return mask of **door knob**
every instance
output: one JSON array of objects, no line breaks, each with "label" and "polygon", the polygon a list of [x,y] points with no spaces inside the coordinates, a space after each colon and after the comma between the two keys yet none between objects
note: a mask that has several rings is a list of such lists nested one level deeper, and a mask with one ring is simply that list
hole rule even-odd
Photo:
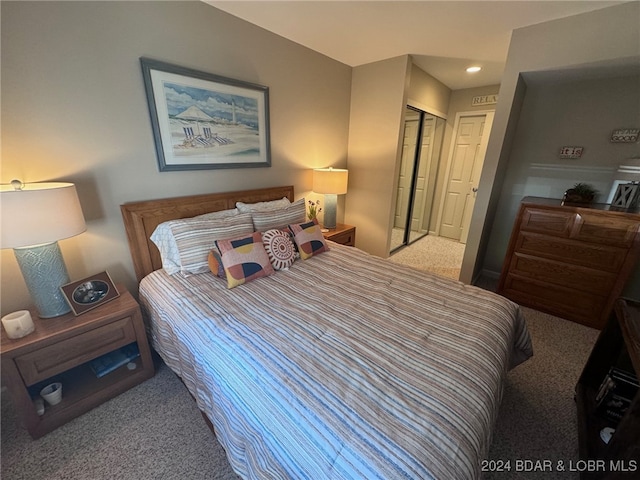
[{"label": "door knob", "polygon": [[478,189],[477,187],[473,187],[472,190],[475,194],[478,190]]}]

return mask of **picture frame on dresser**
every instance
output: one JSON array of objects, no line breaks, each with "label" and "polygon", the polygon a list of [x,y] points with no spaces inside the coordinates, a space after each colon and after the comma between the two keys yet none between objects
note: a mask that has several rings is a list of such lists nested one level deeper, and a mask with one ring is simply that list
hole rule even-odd
[{"label": "picture frame on dresser", "polygon": [[629,182],[631,183],[619,183],[611,203],[612,207],[623,208],[630,208],[637,206],[640,196],[640,183]]},{"label": "picture frame on dresser", "polygon": [[144,57],[140,59],[159,167],[160,171],[173,171],[270,166],[269,88],[264,86],[158,61]]}]

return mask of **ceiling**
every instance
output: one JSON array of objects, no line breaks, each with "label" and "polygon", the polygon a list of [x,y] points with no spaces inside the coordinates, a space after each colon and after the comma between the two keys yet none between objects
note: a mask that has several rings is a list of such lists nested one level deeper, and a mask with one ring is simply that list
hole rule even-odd
[{"label": "ceiling", "polygon": [[[624,1],[572,0],[568,1],[526,1],[522,0],[500,1],[473,0],[469,1],[347,1],[325,0],[262,1],[238,0],[217,1],[205,0],[215,7],[352,67],[407,54],[411,55],[415,64],[453,90],[499,84],[504,68],[512,30],[531,25],[624,3]],[[466,74],[465,69],[472,65],[482,66],[482,70],[475,74]]]}]

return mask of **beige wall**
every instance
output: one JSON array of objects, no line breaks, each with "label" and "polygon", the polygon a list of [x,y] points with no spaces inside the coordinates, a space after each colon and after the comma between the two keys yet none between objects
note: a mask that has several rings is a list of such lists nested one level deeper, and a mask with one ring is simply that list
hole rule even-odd
[{"label": "beige wall", "polygon": [[493,224],[506,170],[511,160],[513,139],[517,129],[519,112],[526,94],[526,87],[520,79],[521,72],[543,72],[549,70],[564,70],[587,69],[619,63],[637,62],[640,57],[640,43],[638,39],[638,20],[640,16],[640,5],[637,1],[520,29],[513,32],[486,157],[468,239],[461,276],[461,281],[470,282],[482,267],[486,251],[492,248],[489,241],[490,232]]},{"label": "beige wall", "polygon": [[[499,276],[514,221],[522,198],[526,196],[561,198],[566,190],[578,182],[591,183],[599,192],[595,201],[605,203],[613,185],[618,167],[630,158],[640,158],[640,143],[610,143],[610,132],[621,125],[635,125],[640,119],[640,75],[587,80],[539,79],[525,79],[527,88],[502,187],[489,237],[489,246],[484,257],[483,270],[490,275]],[[581,159],[560,159],[558,155],[560,147],[566,145],[577,145],[585,147]],[[627,295],[640,299],[640,283],[629,283]],[[640,265],[637,266],[635,276],[640,280]]]},{"label": "beige wall", "polygon": [[408,55],[353,68],[349,144],[349,189],[346,200],[345,222],[357,226],[356,246],[372,254],[384,257],[388,257],[391,228],[396,195],[395,182],[397,175],[399,153],[401,146],[401,135],[411,64]]},{"label": "beige wall", "polygon": [[[181,195],[293,184],[298,197],[308,194],[311,188],[311,168],[329,166],[346,167],[351,87],[351,68],[199,2],[2,2],[1,7],[1,93],[2,159],[0,180],[4,183],[18,177],[26,182],[67,181],[76,183],[88,227],[87,233],[60,243],[72,281],[106,269],[116,281],[135,288],[135,278],[118,205],[130,201]],[[159,173],[139,61],[143,56],[270,87],[272,166],[268,168]],[[11,250],[1,252],[1,314],[28,306],[29,296]]]},{"label": "beige wall", "polygon": [[407,95],[407,104],[417,108],[421,110],[446,119],[450,98],[452,94],[451,90],[445,85],[415,65],[411,65],[409,89]]},{"label": "beige wall", "polygon": [[350,183],[347,198],[346,221],[357,226],[357,246],[375,255],[387,257],[389,252],[397,192],[397,184],[399,173],[405,110],[407,104],[446,119],[450,108],[451,90],[436,79],[411,63],[411,56],[403,56],[354,68],[351,107],[351,117],[349,143],[349,157]]}]

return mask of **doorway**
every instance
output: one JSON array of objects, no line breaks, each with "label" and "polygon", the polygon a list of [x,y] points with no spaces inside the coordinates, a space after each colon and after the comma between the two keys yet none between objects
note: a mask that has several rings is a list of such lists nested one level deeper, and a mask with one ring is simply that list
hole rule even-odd
[{"label": "doorway", "polygon": [[414,242],[428,234],[432,213],[437,175],[446,121],[441,118],[410,106],[406,107],[400,170],[398,179],[394,221],[390,247],[390,252],[394,252],[400,248]]},{"label": "doorway", "polygon": [[472,214],[478,190],[479,182],[494,115],[494,111],[481,113],[460,113],[456,119],[445,188],[438,221],[439,229],[439,235],[466,244]]}]

